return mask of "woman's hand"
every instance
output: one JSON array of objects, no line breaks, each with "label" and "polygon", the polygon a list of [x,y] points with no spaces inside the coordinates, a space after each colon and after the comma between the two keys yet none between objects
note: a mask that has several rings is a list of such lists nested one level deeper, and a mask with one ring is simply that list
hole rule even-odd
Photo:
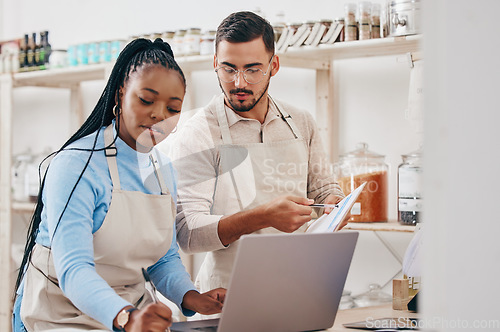
[{"label": "woman's hand", "polygon": [[226,292],[226,289],[222,288],[217,288],[202,294],[198,292],[193,290],[189,291],[185,294],[183,299],[182,306],[186,309],[194,311],[206,315],[220,313],[222,310]]},{"label": "woman's hand", "polygon": [[124,327],[126,332],[141,332],[145,331],[152,332],[165,332],[172,324],[172,312],[164,303],[151,303],[142,309],[133,311],[130,314],[129,321]]}]

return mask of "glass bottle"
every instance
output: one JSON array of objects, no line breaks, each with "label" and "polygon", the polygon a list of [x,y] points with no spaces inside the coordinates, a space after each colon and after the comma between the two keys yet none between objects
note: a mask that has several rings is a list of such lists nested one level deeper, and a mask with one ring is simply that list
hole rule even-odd
[{"label": "glass bottle", "polygon": [[28,39],[26,55],[27,58],[26,63],[29,70],[32,70],[35,65],[35,47],[36,49],[34,37],[35,36],[37,35],[34,32],[33,34],[30,38],[28,35]]},{"label": "glass bottle", "polygon": [[335,176],[345,195],[351,192],[365,182],[367,183],[351,210],[350,222],[386,222],[388,219],[388,165],[384,162],[385,156],[373,152],[368,150],[368,144],[364,143],[359,143],[356,150],[352,151],[340,156],[339,162],[334,165]]},{"label": "glass bottle", "polygon": [[40,50],[41,46],[40,43],[37,43],[37,33],[33,33],[34,52],[34,62],[33,64],[36,70],[37,69],[38,71],[40,64]]},{"label": "glass bottle", "polygon": [[20,41],[19,60],[19,67],[20,67],[19,71],[21,72],[26,71],[26,67],[27,67],[26,63],[27,59],[26,58],[26,54],[28,42],[28,36],[29,35],[25,34],[23,39],[22,37]]},{"label": "glass bottle", "polygon": [[398,170],[398,220],[401,224],[408,225],[414,225],[420,221],[420,213],[422,210],[422,166],[421,161],[422,151],[418,150],[402,156],[403,163],[399,165]]}]

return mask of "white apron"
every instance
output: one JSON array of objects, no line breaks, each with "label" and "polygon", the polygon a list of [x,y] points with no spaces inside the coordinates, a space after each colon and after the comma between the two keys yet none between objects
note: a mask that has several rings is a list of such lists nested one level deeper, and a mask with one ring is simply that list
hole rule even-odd
[{"label": "white apron", "polygon": [[[273,121],[286,121],[294,137],[288,140],[258,143],[240,144],[233,144],[224,107],[224,99],[222,95],[208,105],[208,109],[217,117],[222,136],[223,143],[220,147],[220,157],[217,174],[213,204],[211,213],[215,215],[229,215],[264,204],[281,195],[294,195],[307,198],[308,154],[307,145],[290,116],[269,97],[270,103],[274,103],[282,118]],[[197,276],[196,285],[202,293],[218,287],[228,288],[234,260],[238,245],[237,240],[226,248],[216,251],[208,252]],[[278,233],[279,231],[273,228],[266,228],[254,233]],[[296,231],[305,231],[305,225]]]},{"label": "white apron", "polygon": [[[153,195],[137,192],[121,190],[115,150],[108,148],[106,155],[113,186],[111,202],[103,224],[93,236],[94,258],[96,271],[121,297],[140,308],[153,301],[145,290],[145,283],[141,268],[147,268],[155,263],[166,254],[170,247],[173,234],[173,225],[175,218],[175,205],[162,177],[157,160],[154,156],[154,152],[150,155],[161,190],[162,195]],[[40,331],[49,329],[74,328],[89,330],[94,329],[107,329],[105,326],[78,310],[63,293],[59,287],[50,249],[36,243],[24,280],[24,293],[21,308],[21,318],[28,331]],[[113,140],[113,129],[111,124],[105,131],[105,142],[107,147]]]}]

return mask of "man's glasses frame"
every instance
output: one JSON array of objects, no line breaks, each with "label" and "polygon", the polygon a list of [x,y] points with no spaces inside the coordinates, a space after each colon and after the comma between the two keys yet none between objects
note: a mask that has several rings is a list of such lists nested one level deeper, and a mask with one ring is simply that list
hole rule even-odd
[{"label": "man's glasses frame", "polygon": [[[238,70],[232,67],[228,66],[222,66],[215,69],[216,74],[217,73],[218,77],[222,82],[229,83],[234,82],[239,74],[240,73],[244,74],[243,75],[244,80],[249,84],[257,84],[263,81],[265,77],[268,73],[270,69],[270,66],[275,55],[273,55],[270,60],[266,71],[265,73],[262,69],[258,68],[251,67],[244,70]],[[256,82],[250,82],[247,77],[247,73],[252,73],[258,71],[259,71],[263,74],[260,80]],[[219,73],[221,69],[225,71],[226,72],[224,75],[226,74],[234,76],[232,80],[224,80]],[[218,64],[218,59],[217,62]]]}]

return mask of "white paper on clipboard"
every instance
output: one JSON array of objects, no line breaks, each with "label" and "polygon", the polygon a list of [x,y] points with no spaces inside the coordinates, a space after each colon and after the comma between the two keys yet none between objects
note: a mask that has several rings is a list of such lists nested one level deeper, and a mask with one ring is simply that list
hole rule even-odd
[{"label": "white paper on clipboard", "polygon": [[349,212],[356,201],[359,195],[367,183],[365,182],[353,191],[340,202],[338,203],[338,207],[334,208],[329,214],[324,214],[313,222],[309,226],[306,230],[306,233],[317,233],[334,232],[338,230],[338,228]]}]

